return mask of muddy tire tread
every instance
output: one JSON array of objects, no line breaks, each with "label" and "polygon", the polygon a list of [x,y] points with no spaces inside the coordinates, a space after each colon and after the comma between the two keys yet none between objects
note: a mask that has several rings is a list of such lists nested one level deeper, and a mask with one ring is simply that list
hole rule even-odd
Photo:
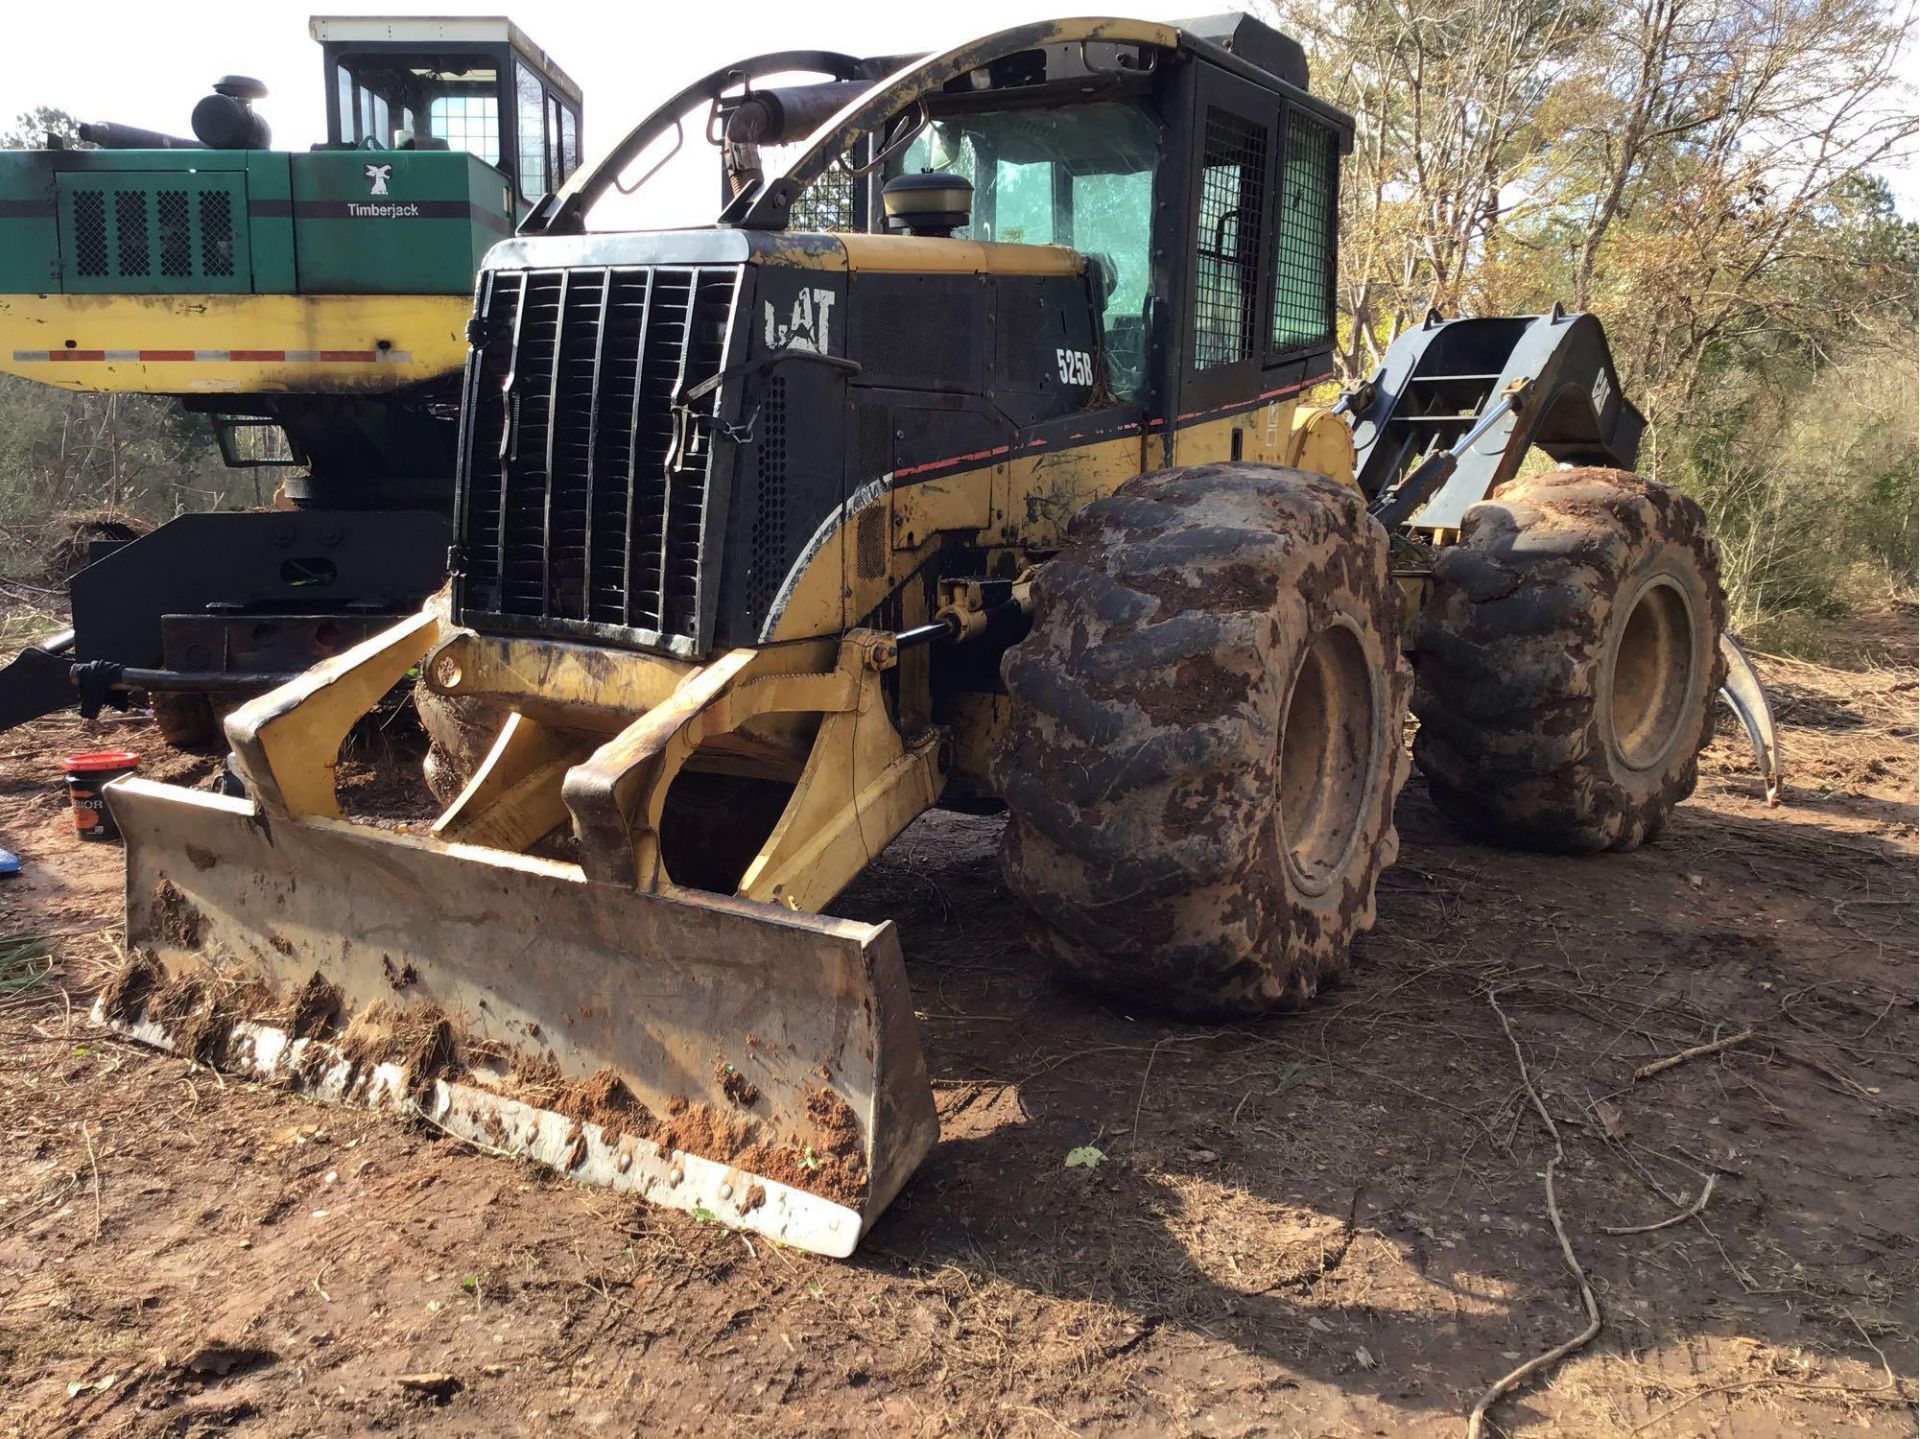
[{"label": "muddy tire tread", "polygon": [[[1388,571],[1386,539],[1354,491],[1321,476],[1263,466],[1204,465],[1142,476],[1077,514],[1062,552],[1039,573],[1033,632],[1002,663],[1015,712],[994,761],[995,788],[1010,809],[1002,862],[1009,885],[1035,915],[1035,941],[1079,977],[1107,991],[1183,1013],[1257,1012],[1309,994],[1343,967],[1351,939],[1374,919],[1374,879],[1398,854],[1391,806],[1409,766],[1398,736],[1412,679],[1393,639],[1397,599]],[[1328,604],[1355,607],[1380,631],[1380,694],[1394,717],[1381,757],[1384,793],[1364,817],[1353,852],[1364,881],[1305,911],[1287,899],[1272,811],[1279,722],[1271,670]]]},{"label": "muddy tire tread", "polygon": [[[1658,833],[1669,813],[1697,785],[1697,755],[1712,736],[1712,697],[1726,678],[1716,639],[1727,623],[1717,551],[1698,503],[1672,488],[1617,469],[1581,468],[1513,481],[1465,514],[1459,541],[1441,552],[1416,634],[1415,758],[1438,808],[1455,824],[1480,838],[1521,848],[1578,853],[1632,849]],[[1659,774],[1628,786],[1609,770],[1597,708],[1610,610],[1622,588],[1658,561],[1677,564],[1697,576],[1708,628],[1705,689]]]}]

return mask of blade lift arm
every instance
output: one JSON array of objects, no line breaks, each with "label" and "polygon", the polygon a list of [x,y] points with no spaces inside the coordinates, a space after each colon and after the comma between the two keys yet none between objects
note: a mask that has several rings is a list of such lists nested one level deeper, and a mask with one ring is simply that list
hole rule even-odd
[{"label": "blade lift arm", "polygon": [[[437,839],[523,852],[569,819],[581,845],[581,867],[589,880],[655,893],[696,896],[671,881],[661,843],[662,821],[672,783],[700,753],[720,751],[794,787],[785,808],[741,880],[736,897],[812,912],[826,904],[916,817],[934,804],[944,785],[949,751],[938,729],[903,738],[891,718],[881,677],[898,662],[898,641],[883,632],[856,630],[816,646],[734,650],[703,665],[685,665],[672,692],[596,748],[590,736],[516,710],[470,782],[432,827]],[[476,638],[452,627],[431,607],[233,712],[226,724],[238,774],[267,815],[294,821],[341,818],[333,772],[340,745],[356,720],[415,666],[436,691],[472,695],[488,672]],[[798,765],[745,732],[756,719],[817,715],[818,728]],[[816,669],[805,662],[816,654],[828,662]],[[510,703],[521,696],[486,695]]]},{"label": "blade lift arm", "polygon": [[[950,746],[937,727],[904,737],[893,720],[884,679],[899,657],[894,636],[873,630],[716,656],[707,663],[473,634],[432,606],[230,714],[225,728],[248,798],[230,798],[131,779],[108,786],[107,799],[128,840],[128,941],[139,965],[97,1016],[118,1031],[231,1071],[275,1078],[323,1098],[428,1114],[439,1127],[603,1184],[817,1252],[846,1256],[932,1146],[939,1131],[895,929],[818,912],[943,790]],[[415,669],[432,690],[487,699],[512,713],[485,762],[428,834],[346,820],[334,792],[336,754],[355,720]],[[784,806],[730,895],[675,885],[660,843],[669,790],[688,768],[784,783]],[[571,820],[579,862],[542,856],[535,845]],[[206,1003],[254,1005],[208,1025]],[[611,1096],[581,1117],[584,1094]]]}]

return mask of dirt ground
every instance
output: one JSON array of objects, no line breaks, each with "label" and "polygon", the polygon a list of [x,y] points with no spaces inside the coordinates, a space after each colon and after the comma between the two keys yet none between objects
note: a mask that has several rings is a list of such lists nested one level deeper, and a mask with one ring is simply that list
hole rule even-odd
[{"label": "dirt ground", "polygon": [[[1125,1012],[1064,984],[1037,962],[993,866],[998,820],[937,813],[913,826],[838,909],[899,922],[942,1116],[943,1141],[851,1262],[822,1261],[568,1182],[366,1114],[315,1105],[105,1038],[84,1020],[87,983],[113,956],[119,854],[64,830],[57,756],[102,742],[147,750],[149,773],[193,782],[216,762],[164,753],[140,719],[50,720],[0,736],[0,843],[21,853],[26,872],[0,884],[0,929],[48,936],[57,967],[45,981],[0,997],[0,1434],[956,1434],[1453,1435],[1491,1381],[1587,1324],[1547,1213],[1543,1177],[1554,1150],[1519,1063],[1560,1131],[1557,1203],[1604,1320],[1598,1339],[1494,1410],[1497,1432],[1534,1435],[1912,1434],[1916,1417],[1915,617],[1909,608],[1835,638],[1835,669],[1769,662],[1792,770],[1786,805],[1770,811],[1730,719],[1709,753],[1700,790],[1658,842],[1634,854],[1579,860],[1507,853],[1463,842],[1442,826],[1416,776],[1399,806],[1404,845],[1348,980],[1301,1014],[1210,1029]],[[417,795],[353,770],[360,808],[401,815]],[[1744,1041],[1636,1081],[1638,1066],[1751,1029]],[[1105,1155],[1091,1170],[1062,1162],[1088,1144]]]}]

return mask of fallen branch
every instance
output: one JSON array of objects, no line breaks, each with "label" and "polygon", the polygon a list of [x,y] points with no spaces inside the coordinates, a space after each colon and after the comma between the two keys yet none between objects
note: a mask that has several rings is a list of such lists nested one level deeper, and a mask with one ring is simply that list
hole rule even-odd
[{"label": "fallen branch", "polygon": [[1717,1175],[1709,1173],[1706,1183],[1698,1197],[1690,1207],[1663,1220],[1643,1225],[1626,1227],[1600,1226],[1601,1232],[1611,1236],[1637,1235],[1654,1232],[1679,1224],[1702,1213],[1706,1208],[1717,1182]]},{"label": "fallen branch", "polygon": [[1480,1439],[1490,1408],[1516,1387],[1591,1343],[1602,1330],[1602,1317],[1597,1298],[1573,1250],[1557,1204],[1554,1173],[1566,1155],[1558,1129],[1530,1077],[1523,1051],[1497,998],[1498,990],[1490,990],[1487,997],[1513,1049],[1527,1096],[1554,1141],[1554,1153],[1545,1166],[1544,1178],[1546,1205],[1566,1266],[1577,1282],[1589,1324],[1580,1334],[1526,1361],[1493,1383],[1482,1395],[1468,1415],[1467,1439]]},{"label": "fallen branch", "polygon": [[81,1127],[91,1171],[94,1215],[94,1237],[99,1239],[102,1229],[102,1204],[100,1175],[95,1151],[87,1123],[83,1121]]},{"label": "fallen branch", "polygon": [[1632,1080],[1636,1082],[1649,1078],[1694,1059],[1721,1053],[1754,1037],[1756,1030],[1750,1027],[1724,1038],[1683,1050],[1677,1053],[1639,1067],[1633,1072]]},{"label": "fallen branch", "polygon": [[1263,1295],[1284,1288],[1292,1288],[1303,1295],[1309,1293],[1319,1280],[1331,1273],[1343,1263],[1356,1235],[1358,1205],[1367,1187],[1363,1184],[1355,1188],[1339,1239],[1330,1251],[1323,1243],[1318,1260],[1310,1265],[1302,1266],[1292,1273],[1265,1285],[1253,1293]]}]

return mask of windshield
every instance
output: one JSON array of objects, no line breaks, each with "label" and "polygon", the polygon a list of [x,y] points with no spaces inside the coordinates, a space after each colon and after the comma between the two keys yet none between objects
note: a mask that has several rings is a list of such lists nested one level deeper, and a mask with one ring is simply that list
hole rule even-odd
[{"label": "windshield", "polygon": [[889,168],[889,175],[935,170],[960,174],[974,185],[972,221],[957,237],[1012,243],[1064,245],[1100,262],[1107,288],[1103,324],[1112,388],[1124,395],[1139,394],[1145,366],[1144,319],[1149,279],[1154,174],[1160,153],[1160,127],[1143,105],[1125,101],[1104,101],[1056,109],[1012,108],[934,120]]}]

